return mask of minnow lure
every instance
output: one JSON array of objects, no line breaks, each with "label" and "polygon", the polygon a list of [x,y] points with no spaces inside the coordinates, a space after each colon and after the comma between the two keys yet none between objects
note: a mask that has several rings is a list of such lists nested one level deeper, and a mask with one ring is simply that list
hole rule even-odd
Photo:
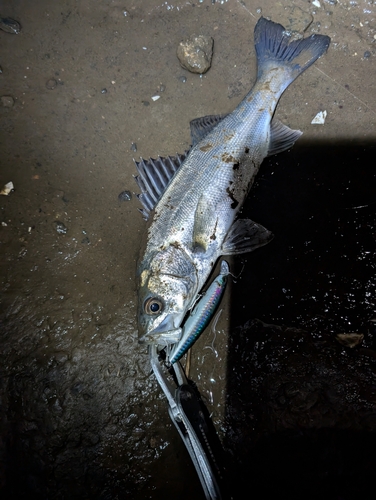
[{"label": "minnow lure", "polygon": [[183,332],[181,340],[173,347],[170,359],[171,364],[176,363],[188,350],[196,341],[209,323],[212,318],[224,292],[227,282],[227,277],[229,273],[229,267],[227,261],[222,261],[219,274],[209,287],[206,292],[196,305],[183,327]]}]

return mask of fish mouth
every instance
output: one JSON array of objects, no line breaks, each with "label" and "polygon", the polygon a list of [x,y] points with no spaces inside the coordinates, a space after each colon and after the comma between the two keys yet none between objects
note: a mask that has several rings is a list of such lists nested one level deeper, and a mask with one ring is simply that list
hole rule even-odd
[{"label": "fish mouth", "polygon": [[173,344],[179,341],[181,337],[182,333],[182,328],[176,328],[174,324],[173,317],[167,316],[156,328],[146,333],[138,339],[140,344],[151,344],[166,345]]},{"label": "fish mouth", "polygon": [[180,339],[182,335],[182,328],[178,328],[173,330],[158,333],[158,332],[153,331],[146,334],[139,339],[140,344],[156,345],[165,346],[177,343]]}]

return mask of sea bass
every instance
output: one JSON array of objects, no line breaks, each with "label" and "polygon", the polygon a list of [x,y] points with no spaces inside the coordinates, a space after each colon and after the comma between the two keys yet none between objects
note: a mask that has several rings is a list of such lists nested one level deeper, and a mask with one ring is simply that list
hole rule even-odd
[{"label": "sea bass", "polygon": [[193,306],[200,291],[220,256],[245,253],[269,242],[272,236],[268,230],[248,219],[236,219],[237,215],[251,187],[264,157],[289,149],[300,135],[300,131],[292,130],[272,117],[279,99],[286,88],[327,50],[331,39],[327,36],[315,35],[298,40],[281,25],[261,17],[255,26],[254,37],[258,69],[256,82],[251,90],[233,112],[227,115],[202,117],[191,122],[192,148],[183,155],[136,162],[138,173],[136,180],[141,190],[139,198],[143,206],[142,212],[145,219],[149,219],[146,248],[138,268],[139,286],[138,325],[140,342],[163,345],[178,342],[183,319]]}]

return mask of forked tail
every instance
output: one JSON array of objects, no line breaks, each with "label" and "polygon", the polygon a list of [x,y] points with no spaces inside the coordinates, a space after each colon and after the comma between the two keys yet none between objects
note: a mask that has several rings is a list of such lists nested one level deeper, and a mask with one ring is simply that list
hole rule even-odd
[{"label": "forked tail", "polygon": [[283,78],[279,77],[280,87],[281,93],[304,71],[316,61],[328,49],[330,42],[329,36],[314,34],[304,39],[292,40],[292,33],[288,31],[281,25],[268,20],[262,17],[257,22],[254,33],[255,47],[257,55],[258,70],[257,79],[262,80],[267,79],[272,69],[283,69]]}]

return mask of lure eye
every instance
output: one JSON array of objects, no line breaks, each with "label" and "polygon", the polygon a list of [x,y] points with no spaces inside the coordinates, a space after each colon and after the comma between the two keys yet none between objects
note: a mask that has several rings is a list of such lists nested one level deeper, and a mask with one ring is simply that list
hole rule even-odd
[{"label": "lure eye", "polygon": [[159,314],[162,310],[163,308],[163,304],[160,299],[154,298],[150,298],[145,302],[144,307],[144,309],[147,314],[155,315]]}]

